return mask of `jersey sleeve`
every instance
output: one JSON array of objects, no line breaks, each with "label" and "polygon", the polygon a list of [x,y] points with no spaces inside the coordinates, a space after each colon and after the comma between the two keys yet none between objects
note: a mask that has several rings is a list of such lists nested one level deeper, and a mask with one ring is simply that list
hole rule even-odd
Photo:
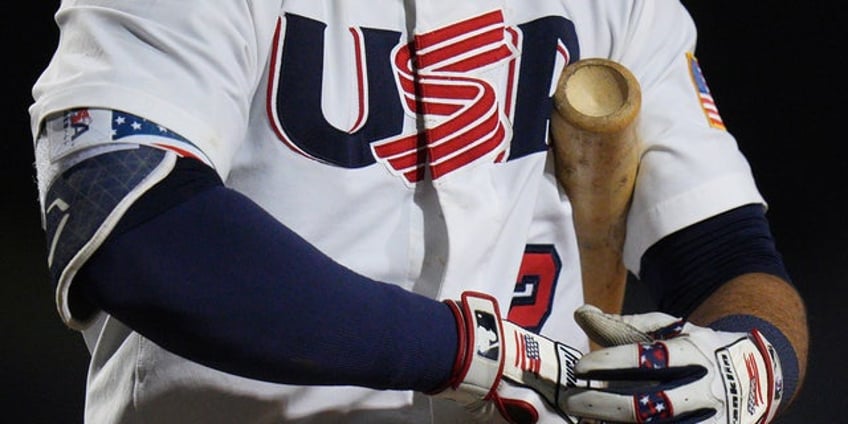
[{"label": "jersey sleeve", "polygon": [[216,2],[213,8],[207,1],[191,0],[172,2],[83,0],[62,3],[54,18],[61,32],[58,44],[51,61],[33,87],[34,102],[30,108],[32,133],[35,141],[46,117],[65,110],[88,107],[117,110],[140,116],[163,126],[193,142],[210,158],[220,176],[226,177],[230,167],[230,159],[245,131],[250,101],[260,80],[280,4],[267,1]]},{"label": "jersey sleeve", "polygon": [[625,28],[613,42],[612,57],[630,68],[641,83],[643,101],[638,127],[643,150],[632,205],[629,214],[624,257],[627,268],[639,275],[641,256],[649,247],[669,234],[720,213],[745,204],[765,203],[757,187],[748,162],[739,149],[736,139],[725,127],[695,55],[696,27],[687,10],[677,1],[660,2],[644,1],[634,3],[631,16]]}]

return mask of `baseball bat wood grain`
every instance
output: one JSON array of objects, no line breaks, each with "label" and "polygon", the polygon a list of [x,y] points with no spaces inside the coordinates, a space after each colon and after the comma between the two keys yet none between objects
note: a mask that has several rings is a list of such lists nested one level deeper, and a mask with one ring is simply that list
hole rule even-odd
[{"label": "baseball bat wood grain", "polygon": [[589,58],[570,63],[562,72],[554,97],[554,111],[551,118],[551,127],[556,167],[556,176],[571,202],[581,262],[585,302],[596,306],[609,313],[620,313],[623,305],[627,276],[627,272],[622,260],[627,216],[635,183],[641,151],[636,131],[636,124],[641,105],[641,88],[634,75],[623,65],[607,59]]}]

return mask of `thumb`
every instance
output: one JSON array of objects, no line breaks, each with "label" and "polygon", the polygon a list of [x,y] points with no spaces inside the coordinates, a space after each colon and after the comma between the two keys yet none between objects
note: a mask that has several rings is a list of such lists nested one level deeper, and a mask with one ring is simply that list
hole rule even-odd
[{"label": "thumb", "polygon": [[607,347],[635,343],[646,343],[659,339],[665,339],[673,337],[680,333],[685,322],[678,318],[659,312],[630,315],[623,315],[609,314],[592,305],[583,305],[575,310],[574,317],[579,326],[584,330],[591,340],[603,347]]}]

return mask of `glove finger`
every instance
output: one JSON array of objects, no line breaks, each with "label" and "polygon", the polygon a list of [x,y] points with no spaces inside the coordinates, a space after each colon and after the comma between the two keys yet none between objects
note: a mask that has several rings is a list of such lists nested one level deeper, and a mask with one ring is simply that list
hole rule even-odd
[{"label": "glove finger", "polygon": [[684,367],[692,365],[703,366],[708,360],[692,343],[687,337],[677,339],[644,343],[635,343],[605,348],[588,353],[578,360],[574,370],[578,376],[584,375],[591,371],[604,370],[617,370],[631,368],[639,368],[649,370],[656,370],[673,367]]},{"label": "glove finger", "polygon": [[[575,365],[575,377],[591,381],[630,382],[626,386],[633,390],[646,390],[653,386],[660,386],[667,389],[696,380],[704,376],[709,371],[705,365],[706,358],[692,344],[686,337],[671,340],[648,343],[637,343],[606,348],[585,354]],[[618,384],[619,392],[625,386]]]},{"label": "glove finger", "polygon": [[591,305],[584,305],[575,310],[574,317],[578,324],[594,342],[605,347],[642,342],[648,342],[655,339],[666,339],[674,337],[682,332],[685,321],[663,313],[656,312],[632,315],[625,315],[607,314],[598,308]]},{"label": "glove finger", "polygon": [[705,396],[703,390],[694,390],[690,388],[680,388],[667,391],[649,391],[641,393],[623,394],[600,390],[582,388],[569,390],[560,402],[560,407],[569,414],[575,416],[619,423],[640,423],[649,422],[656,423],[673,422],[678,424],[699,422],[717,413],[715,401]]}]

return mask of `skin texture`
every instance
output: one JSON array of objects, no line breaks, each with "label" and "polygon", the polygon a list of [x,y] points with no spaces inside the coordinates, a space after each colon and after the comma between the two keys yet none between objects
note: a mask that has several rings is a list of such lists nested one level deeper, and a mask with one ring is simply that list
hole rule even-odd
[{"label": "skin texture", "polygon": [[807,362],[809,338],[805,304],[794,287],[785,281],[772,275],[759,273],[749,273],[734,278],[717,290],[689,316],[689,320],[695,324],[705,326],[724,317],[738,314],[742,311],[768,321],[782,331],[792,345],[797,356],[799,369],[799,383],[795,394],[799,393],[805,376]]}]

